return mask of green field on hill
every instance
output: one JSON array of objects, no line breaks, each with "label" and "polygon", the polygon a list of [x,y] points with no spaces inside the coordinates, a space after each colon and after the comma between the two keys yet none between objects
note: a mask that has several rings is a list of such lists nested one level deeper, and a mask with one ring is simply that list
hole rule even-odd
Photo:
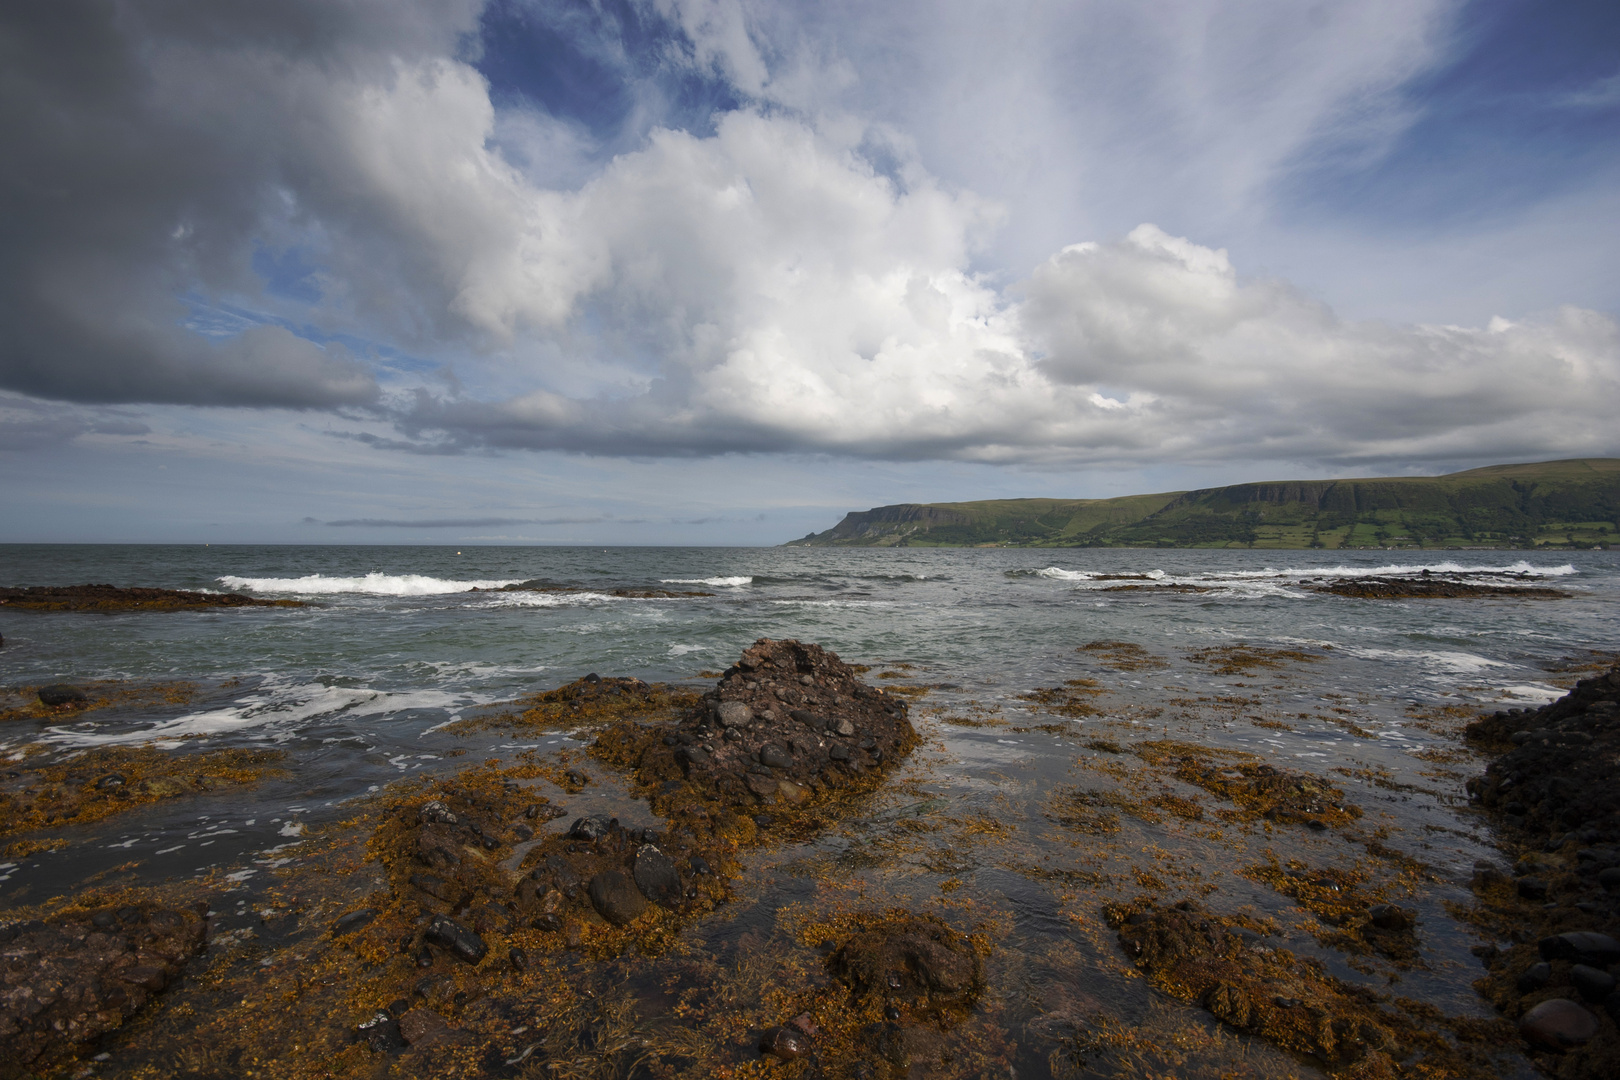
[{"label": "green field on hill", "polygon": [[1620,537],[1620,459],[1600,458],[1485,467],[1441,476],[1269,482],[1098,500],[1016,499],[953,503],[901,504],[850,513],[835,527],[784,546],[925,546],[1341,548],[1606,548]]}]

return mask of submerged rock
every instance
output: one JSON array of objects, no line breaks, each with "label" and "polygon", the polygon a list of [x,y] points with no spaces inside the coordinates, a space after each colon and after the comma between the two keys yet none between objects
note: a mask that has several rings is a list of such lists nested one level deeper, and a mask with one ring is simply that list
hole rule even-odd
[{"label": "submerged rock", "polygon": [[859,997],[875,996],[922,1005],[966,1003],[976,996],[983,986],[982,957],[966,937],[935,917],[904,913],[878,919],[840,945],[828,960],[828,969]]}]

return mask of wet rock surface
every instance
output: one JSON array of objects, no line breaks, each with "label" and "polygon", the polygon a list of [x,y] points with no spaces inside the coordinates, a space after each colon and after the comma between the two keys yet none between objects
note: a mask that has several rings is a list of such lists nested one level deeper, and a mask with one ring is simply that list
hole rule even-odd
[{"label": "wet rock surface", "polygon": [[1507,583],[1497,584],[1432,575],[1426,569],[1421,576],[1401,577],[1376,577],[1336,579],[1325,584],[1311,586],[1312,591],[1362,599],[1489,598],[1526,599],[1548,599],[1567,598],[1570,594],[1561,590],[1540,586]]},{"label": "wet rock surface", "polygon": [[1561,1078],[1620,1076],[1620,996],[1613,987],[1620,968],[1620,897],[1605,884],[1620,871],[1620,786],[1615,782],[1620,755],[1620,666],[1596,677],[1581,680],[1569,694],[1541,708],[1504,710],[1474,721],[1466,732],[1475,745],[1495,756],[1483,775],[1467,782],[1470,798],[1490,815],[1509,857],[1517,861],[1512,875],[1490,863],[1477,866],[1472,885],[1478,904],[1475,921],[1510,946],[1485,956],[1489,974],[1476,985],[1505,1015],[1516,1020],[1529,1047],[1549,1053],[1542,1066]]},{"label": "wet rock surface", "polygon": [[643,783],[685,785],[735,807],[779,804],[799,805],[844,788],[868,785],[873,773],[883,771],[908,754],[917,741],[904,699],[861,682],[852,668],[823,648],[794,641],[762,639],[743,652],[738,661],[665,738],[646,747],[636,762]]},{"label": "wet rock surface", "polygon": [[858,998],[877,999],[932,1011],[968,1005],[983,988],[983,960],[972,941],[936,917],[900,912],[872,921],[838,947],[828,959],[828,970]]},{"label": "wet rock surface", "polygon": [[179,974],[185,961],[204,946],[204,923],[195,913],[148,906],[125,905],[93,911],[78,911],[55,918],[0,925],[0,1077],[17,1077],[48,1065],[63,1052],[117,1028],[168,986]]},{"label": "wet rock surface", "polygon": [[1194,900],[1167,907],[1148,902],[1108,909],[1109,922],[1116,927],[1122,949],[1159,989],[1179,999],[1200,1004],[1222,1022],[1315,1060],[1337,1076],[1380,1077],[1401,1075],[1494,1076],[1494,1064],[1479,1048],[1436,1037],[1430,1029],[1439,1011],[1399,997],[1392,1001],[1368,988],[1347,983],[1329,974],[1319,962],[1266,943],[1266,936],[1238,919],[1216,916]]},{"label": "wet rock surface", "polygon": [[236,593],[212,593],[140,587],[121,588],[108,584],[88,584],[75,586],[45,586],[0,588],[0,605],[15,610],[69,612],[168,611],[255,607],[304,607],[304,601],[260,598]]}]

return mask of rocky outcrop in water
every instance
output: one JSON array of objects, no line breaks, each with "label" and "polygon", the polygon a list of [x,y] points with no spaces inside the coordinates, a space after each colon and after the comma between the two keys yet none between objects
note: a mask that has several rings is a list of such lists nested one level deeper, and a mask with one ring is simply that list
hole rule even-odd
[{"label": "rocky outcrop in water", "polygon": [[206,610],[249,607],[303,607],[305,602],[288,599],[264,599],[236,593],[215,593],[140,587],[122,588],[107,584],[88,584],[73,586],[45,586],[0,588],[0,605],[15,610],[50,612],[97,612]]}]

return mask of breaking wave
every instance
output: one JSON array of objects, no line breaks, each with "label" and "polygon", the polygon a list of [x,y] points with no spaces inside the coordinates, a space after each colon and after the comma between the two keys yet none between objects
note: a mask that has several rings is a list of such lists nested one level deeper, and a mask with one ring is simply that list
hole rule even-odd
[{"label": "breaking wave", "polygon": [[294,578],[222,576],[216,580],[230,589],[245,589],[262,593],[289,593],[305,595],[361,594],[389,596],[422,596],[452,594],[478,589],[494,589],[521,583],[523,579],[481,580],[451,580],[422,575],[395,575],[373,572],[360,577],[339,577],[317,574]]}]

